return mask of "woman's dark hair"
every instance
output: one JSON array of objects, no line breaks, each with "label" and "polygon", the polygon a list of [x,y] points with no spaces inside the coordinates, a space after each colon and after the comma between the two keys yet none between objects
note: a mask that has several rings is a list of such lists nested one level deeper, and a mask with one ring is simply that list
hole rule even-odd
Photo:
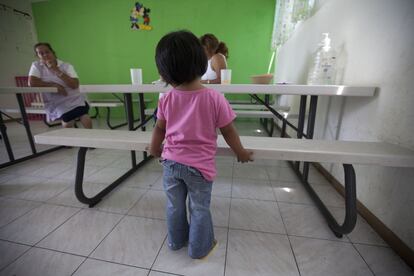
[{"label": "woman's dark hair", "polygon": [[40,42],[36,44],[35,43],[34,48],[35,53],[37,56],[36,48],[40,46],[44,46],[48,47],[50,51],[54,54],[55,57],[57,57],[55,52],[49,43],[41,42]]},{"label": "woman's dark hair", "polygon": [[176,86],[184,83],[188,83],[202,76],[205,72],[207,68],[207,57],[201,44],[197,37],[189,31],[183,30],[169,33],[163,37],[161,39],[157,44],[155,58],[157,67],[159,73],[166,83],[171,84]]},{"label": "woman's dark hair", "polygon": [[216,51],[216,53],[219,53],[225,56],[226,60],[227,59],[229,58],[228,49],[227,45],[223,42],[220,42]]},{"label": "woman's dark hair", "polygon": [[219,45],[219,41],[216,36],[210,33],[207,33],[200,37],[200,41],[202,45],[206,47],[209,52],[216,53],[216,51]]},{"label": "woman's dark hair", "polygon": [[226,58],[227,59],[229,55],[228,54],[228,49],[225,43],[218,40],[216,36],[210,33],[208,33],[200,37],[200,41],[202,45],[206,47],[209,52],[214,53],[214,54],[219,53],[223,54]]}]

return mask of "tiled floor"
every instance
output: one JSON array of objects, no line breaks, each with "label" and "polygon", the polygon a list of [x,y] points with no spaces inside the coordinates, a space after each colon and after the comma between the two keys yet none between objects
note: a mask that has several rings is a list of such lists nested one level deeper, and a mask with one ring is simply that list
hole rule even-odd
[{"label": "tiled floor", "polygon": [[[186,248],[171,252],[166,245],[166,226],[164,214],[165,197],[162,189],[161,166],[154,160],[132,176],[93,209],[78,202],[74,195],[73,186],[75,149],[64,149],[27,162],[0,170],[0,275],[145,275],[156,276],[179,275],[235,275],[239,276],[248,275],[414,275],[408,267],[360,217],[355,231],[341,239],[335,237],[295,176],[284,162],[260,160],[247,164],[239,164],[231,158],[217,157],[218,177],[214,185],[211,205],[216,237],[220,245],[207,260],[194,260],[187,256]],[[125,171],[130,165],[129,152],[97,149],[88,153],[85,188],[87,193],[92,195]],[[311,183],[338,219],[343,216],[343,200],[315,170],[311,172]],[[22,128],[9,123],[8,129],[14,147],[21,154],[27,153],[27,147]],[[237,124],[242,135],[261,135],[257,122],[245,121]],[[32,128],[34,133],[44,132],[47,128],[35,123]],[[0,146],[1,162],[6,160],[4,146]]]}]

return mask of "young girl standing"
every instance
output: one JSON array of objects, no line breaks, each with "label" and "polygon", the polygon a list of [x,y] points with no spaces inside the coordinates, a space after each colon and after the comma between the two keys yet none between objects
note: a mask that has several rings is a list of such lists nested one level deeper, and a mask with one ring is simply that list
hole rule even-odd
[{"label": "young girl standing", "polygon": [[[156,157],[162,157],[162,163],[164,168],[163,183],[167,198],[166,212],[168,231],[168,246],[173,250],[177,250],[188,244],[188,255],[193,258],[204,258],[217,244],[214,236],[213,225],[210,210],[210,205],[212,186],[216,174],[215,157],[217,146],[217,129],[219,129],[228,144],[237,156],[238,161],[243,162],[252,161],[250,152],[244,149],[241,143],[237,132],[232,122],[236,116],[229,104],[222,94],[201,84],[201,76],[205,73],[207,66],[207,58],[203,48],[196,36],[189,31],[177,31],[165,35],[159,42],[156,48],[156,63],[159,73],[165,82],[173,86],[172,90],[158,101],[157,121],[153,131],[150,149],[151,154]],[[189,203],[190,221],[187,221],[186,201],[187,195]],[[165,138],[165,146],[161,146]]]}]

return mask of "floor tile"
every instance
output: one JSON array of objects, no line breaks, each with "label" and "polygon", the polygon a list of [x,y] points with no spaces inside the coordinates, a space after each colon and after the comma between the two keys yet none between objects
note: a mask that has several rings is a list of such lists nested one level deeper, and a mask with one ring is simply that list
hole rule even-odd
[{"label": "floor tile", "polygon": [[273,189],[275,193],[276,199],[279,202],[296,203],[303,204],[314,205],[313,201],[306,190],[301,183],[296,182],[278,181],[272,181]]},{"label": "floor tile", "polygon": [[147,188],[151,187],[162,175],[162,172],[152,171],[146,171],[141,168],[127,179],[125,181],[123,185],[132,187]]},{"label": "floor tile", "polygon": [[85,258],[72,255],[48,250],[37,248],[32,248],[15,262],[2,271],[0,271],[0,275],[19,275],[42,276],[71,275],[82,262]]},{"label": "floor tile", "polygon": [[161,219],[165,220],[166,197],[165,192],[161,191],[153,190],[148,190],[133,207],[128,213],[130,215],[151,218]]},{"label": "floor tile", "polygon": [[[74,184],[76,173],[76,165],[72,165],[68,170],[56,176],[56,178],[61,179],[71,180]],[[102,169],[103,169],[103,167],[86,164],[84,170],[84,180],[85,180],[89,177],[94,174],[98,171]]]},{"label": "floor tile", "polygon": [[318,171],[317,169],[312,166],[310,166],[309,169],[308,182],[313,184],[324,185],[330,185],[329,181],[325,178],[323,174]]},{"label": "floor tile", "polygon": [[16,177],[9,179],[6,181],[0,184],[0,196],[5,196],[9,197],[18,198],[21,193],[30,188],[38,184],[40,184],[44,183],[50,179],[40,177],[30,176],[16,176]]},{"label": "floor tile", "polygon": [[31,201],[20,200],[18,199],[0,198],[0,227],[4,226],[9,223],[33,209],[39,206],[42,203],[38,203]]},{"label": "floor tile", "polygon": [[278,207],[276,202],[268,201],[263,201],[243,199],[231,199],[230,220],[230,227],[240,229],[276,233],[285,234],[285,230],[282,219],[280,215]]},{"label": "floor tile", "polygon": [[345,201],[344,199],[332,186],[328,185],[321,185],[313,184],[312,187],[316,193],[322,201],[326,206],[341,207],[345,207]]},{"label": "floor tile", "polygon": [[9,174],[1,173],[0,176],[0,184],[12,178],[15,178],[16,176],[17,175]]},{"label": "floor tile", "polygon": [[266,170],[269,176],[270,180],[284,181],[295,182],[300,182],[300,179],[293,170],[292,168],[287,168],[281,167],[277,168],[273,167],[274,168],[266,168]]},{"label": "floor tile", "polygon": [[24,162],[19,163],[6,168],[1,171],[4,172],[12,172],[13,174],[20,175],[33,175],[34,172],[50,164],[50,163],[44,161],[33,159],[32,160],[28,160]]},{"label": "floor tile", "polygon": [[214,227],[215,226],[224,227],[228,227],[229,222],[230,206],[230,198],[227,198],[212,196],[211,201],[210,208]]},{"label": "floor tile", "polygon": [[80,210],[76,208],[44,204],[39,207],[32,210],[4,227],[0,229],[0,238],[6,240],[18,242],[31,245],[34,245],[59,226],[77,212]]},{"label": "floor tile", "polygon": [[85,181],[96,183],[109,184],[113,182],[125,173],[127,172],[124,169],[107,167],[97,171],[89,176],[85,177]]},{"label": "floor tile", "polygon": [[372,228],[362,217],[358,215],[357,220],[357,222],[354,229],[351,233],[347,234],[347,237],[354,243],[359,243],[373,245],[377,245],[388,246],[386,243]]},{"label": "floor tile", "polygon": [[66,163],[58,162],[54,162],[52,163],[48,163],[38,169],[33,171],[31,175],[49,178],[51,178],[63,173],[71,169],[71,166]]},{"label": "floor tile", "polygon": [[167,273],[156,271],[151,271],[149,275],[147,276],[169,276],[176,275],[178,274],[173,274]]},{"label": "floor tile", "polygon": [[34,185],[28,189],[25,190],[14,197],[17,198],[36,201],[46,201],[62,192],[71,186],[71,183],[67,180],[58,179],[49,179],[45,180],[45,182]]},{"label": "floor tile", "polygon": [[235,164],[234,166],[233,177],[236,178],[251,179],[255,179],[267,181],[269,180],[269,178],[267,174],[266,169],[261,166],[245,164]]},{"label": "floor tile", "polygon": [[227,230],[219,228],[215,228],[215,237],[218,242],[218,247],[204,260],[193,259],[188,256],[188,246],[176,251],[173,251],[168,248],[167,243],[164,244],[159,254],[153,267],[153,269],[189,276],[208,276],[213,275],[215,276],[224,275],[224,269],[227,238]]},{"label": "floor tile", "polygon": [[164,191],[163,183],[163,179],[162,175],[161,175],[156,182],[150,185],[149,184],[149,188],[152,190],[155,190]]},{"label": "floor tile", "polygon": [[122,264],[127,264],[149,269],[153,263],[163,242],[166,237],[166,225],[164,221],[137,217],[128,216],[123,218],[119,224],[115,228],[96,249],[91,256],[98,259],[105,260]]},{"label": "floor tile", "polygon": [[352,245],[353,244],[347,243],[314,239],[295,237],[290,237],[291,242],[301,274],[304,275],[313,275],[318,276],[322,275],[355,276],[362,275],[360,276],[373,275],[364,261]]},{"label": "floor tile", "polygon": [[271,200],[275,201],[275,198],[271,184],[267,181],[247,179],[234,178],[232,188],[232,198],[243,198],[250,199],[267,200]]},{"label": "floor tile", "polygon": [[5,241],[0,241],[0,257],[1,255],[0,262],[0,270],[2,269],[14,261],[30,248],[29,246],[22,245]]},{"label": "floor tile", "polygon": [[[72,183],[72,186],[68,188],[59,194],[52,198],[47,201],[49,203],[58,205],[71,206],[81,208],[88,208],[88,205],[82,203],[76,198],[74,189],[74,185]],[[83,190],[86,196],[89,197],[93,197],[106,187],[109,184],[100,184],[96,183],[84,182],[83,185]]]},{"label": "floor tile", "polygon": [[[303,205],[284,203],[278,203],[283,220],[286,226],[287,231],[289,235],[293,235],[300,236],[317,238],[333,240],[348,241],[348,240],[345,236],[340,239],[335,236],[329,227],[327,223],[320,212],[316,207],[308,205]],[[338,209],[334,211],[338,213],[342,213],[345,211],[342,209]]]},{"label": "floor tile", "polygon": [[233,175],[233,165],[222,165],[219,167],[217,167],[217,177],[232,177]]},{"label": "floor tile", "polygon": [[406,276],[410,276],[414,275],[413,270],[406,264],[402,260],[399,256],[395,254],[393,250],[389,248],[383,247],[356,244],[355,246],[376,276],[386,276],[391,275]]},{"label": "floor tile", "polygon": [[147,276],[149,271],[144,269],[128,266],[122,265],[91,259],[87,259],[72,276],[113,276],[117,275],[122,276]]},{"label": "floor tile", "polygon": [[291,248],[287,236],[282,235],[236,230],[229,230],[229,239],[227,253],[226,272],[226,276],[249,276],[253,275],[270,276],[276,276],[299,275]]},{"label": "floor tile", "polygon": [[100,202],[94,207],[101,211],[116,213],[122,214],[126,214],[137,201],[143,196],[146,191],[145,189],[125,187],[122,183],[121,186],[112,191]]},{"label": "floor tile", "polygon": [[217,177],[214,182],[213,184],[212,195],[215,196],[226,197],[230,197],[231,195],[232,178],[226,177]]},{"label": "floor tile", "polygon": [[38,244],[37,246],[63,252],[87,256],[91,253],[120,220],[121,220],[122,216],[117,214],[113,214],[84,209],[71,218]]}]

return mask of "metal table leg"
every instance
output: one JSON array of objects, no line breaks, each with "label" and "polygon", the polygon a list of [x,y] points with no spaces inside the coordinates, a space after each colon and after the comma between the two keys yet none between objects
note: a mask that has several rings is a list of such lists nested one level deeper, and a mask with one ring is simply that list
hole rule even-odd
[{"label": "metal table leg", "polygon": [[[356,178],[354,169],[351,164],[343,164],[344,169],[345,183],[345,218],[341,226],[333,216],[325,205],[320,199],[309,183],[302,177],[301,179],[304,186],[315,203],[318,208],[321,212],[336,237],[341,238],[343,234],[347,234],[351,232],[354,228],[356,224],[357,216],[357,208],[356,185]],[[301,172],[293,166],[293,168],[300,177]]]},{"label": "metal table leg", "polygon": [[[307,129],[306,136],[307,134],[307,139],[313,139],[314,130],[316,115],[317,104],[318,96],[311,96],[309,111],[308,121],[307,125]],[[304,180],[308,181],[309,167],[309,162],[304,162],[303,171],[303,176]]]},{"label": "metal table leg", "polygon": [[23,123],[26,130],[27,135],[30,145],[31,149],[33,154],[37,153],[36,152],[35,144],[34,143],[33,138],[28,120],[26,112],[22,95],[19,93],[17,93],[16,96],[21,114]]},{"label": "metal table leg", "polygon": [[[145,106],[144,95],[143,93],[139,93],[139,102],[140,114],[141,122],[143,122],[141,129],[142,131],[146,131],[146,128],[144,122],[147,122],[145,112]],[[143,152],[143,155],[144,161],[147,157],[147,152]]]},{"label": "metal table leg", "polygon": [[7,133],[7,128],[3,120],[2,114],[0,111],[0,128],[1,136],[4,141],[5,146],[7,151],[8,156],[10,161],[14,161],[15,159],[13,153]]},{"label": "metal table leg", "polygon": [[121,176],[112,183],[102,190],[99,193],[92,197],[87,197],[83,190],[83,183],[85,163],[85,159],[87,148],[81,147],[78,152],[77,161],[76,175],[75,180],[75,195],[79,201],[92,207],[101,201],[103,197],[104,197],[131,175],[147,162],[150,158],[145,159],[138,164],[134,166]]},{"label": "metal table leg", "polygon": [[[132,97],[131,93],[125,93],[124,96],[125,104],[125,108],[127,116],[128,128],[130,131],[133,130],[134,126],[133,111],[132,101]],[[131,151],[131,159],[132,167],[133,169],[136,165],[136,156],[135,151]]]}]

